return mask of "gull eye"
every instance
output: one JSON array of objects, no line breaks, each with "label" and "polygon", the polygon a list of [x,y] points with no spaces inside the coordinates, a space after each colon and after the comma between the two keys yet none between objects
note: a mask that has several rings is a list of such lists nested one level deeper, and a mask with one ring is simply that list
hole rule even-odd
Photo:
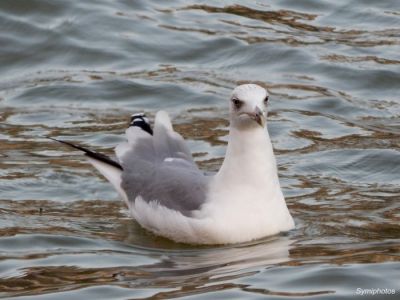
[{"label": "gull eye", "polygon": [[266,96],[265,100],[264,98],[264,104],[267,104],[269,99],[269,96]]},{"label": "gull eye", "polygon": [[233,104],[236,109],[239,109],[243,104],[243,102],[236,98],[233,98],[232,101]]}]

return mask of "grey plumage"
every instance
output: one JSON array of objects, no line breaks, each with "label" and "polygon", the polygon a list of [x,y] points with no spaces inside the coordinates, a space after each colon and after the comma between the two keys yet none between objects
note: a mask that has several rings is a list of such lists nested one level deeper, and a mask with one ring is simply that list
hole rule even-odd
[{"label": "grey plumage", "polygon": [[130,203],[134,202],[137,196],[141,196],[145,202],[156,201],[161,205],[180,212],[186,216],[190,216],[192,211],[199,209],[206,198],[207,177],[200,171],[194,162],[190,152],[181,136],[175,132],[167,128],[162,124],[156,124],[153,136],[144,134],[134,142],[121,158],[121,162],[123,169],[121,187],[125,192]]}]

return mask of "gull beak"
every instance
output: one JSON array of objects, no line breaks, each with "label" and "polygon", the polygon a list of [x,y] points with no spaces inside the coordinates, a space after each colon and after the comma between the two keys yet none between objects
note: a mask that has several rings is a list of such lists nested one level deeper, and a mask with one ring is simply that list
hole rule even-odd
[{"label": "gull beak", "polygon": [[258,124],[262,127],[264,127],[266,122],[266,118],[264,113],[257,105],[254,110],[254,112],[243,112],[238,115],[240,116],[245,115],[247,116]]},{"label": "gull beak", "polygon": [[250,114],[249,114],[251,118],[257,122],[261,127],[264,127],[266,122],[266,119],[263,111],[257,106],[256,107],[254,113]]}]

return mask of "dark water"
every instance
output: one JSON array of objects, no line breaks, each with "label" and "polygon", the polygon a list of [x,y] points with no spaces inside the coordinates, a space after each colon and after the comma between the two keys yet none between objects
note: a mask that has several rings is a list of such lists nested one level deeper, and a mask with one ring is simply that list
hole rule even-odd
[{"label": "dark water", "polygon": [[[277,3],[258,1],[87,1],[2,0],[0,7],[0,296],[18,299],[159,299],[182,297],[186,299],[300,298],[331,299],[398,299],[400,291],[400,3],[396,0],[372,1],[281,1]],[[271,93],[269,127],[276,153],[281,181],[289,208],[296,220],[297,228],[287,234],[245,244],[221,247],[193,247],[174,243],[154,236],[143,230],[132,220],[110,185],[77,153],[43,138],[47,135],[77,142],[108,154],[123,137],[129,114],[143,110],[152,118],[158,109],[165,109],[172,115],[177,130],[187,138],[198,163],[206,171],[218,170],[226,147],[227,121],[227,98],[233,86],[244,82],[256,82],[268,88]],[[360,293],[372,288],[395,289],[395,295],[364,296]]]}]

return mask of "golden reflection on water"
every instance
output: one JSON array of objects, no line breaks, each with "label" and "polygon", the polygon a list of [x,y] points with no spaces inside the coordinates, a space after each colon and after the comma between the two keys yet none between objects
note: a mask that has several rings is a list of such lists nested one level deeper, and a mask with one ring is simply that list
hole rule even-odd
[{"label": "golden reflection on water", "polygon": [[[275,42],[279,42],[294,46],[308,45],[329,43],[344,44],[351,46],[364,47],[370,47],[386,45],[399,45],[400,43],[397,38],[400,33],[399,28],[391,28],[383,30],[377,30],[373,31],[349,29],[350,30],[337,29],[331,26],[319,26],[311,24],[310,21],[315,21],[318,15],[299,12],[288,10],[257,10],[244,6],[236,5],[221,7],[217,7],[206,5],[191,5],[181,9],[184,10],[200,10],[208,13],[217,14],[224,16],[231,15],[243,17],[248,19],[261,21],[271,26],[251,25],[222,17],[221,22],[235,26],[238,29],[228,32],[238,38],[251,44],[256,43]],[[162,27],[172,30],[197,32],[209,35],[226,35],[227,32],[221,31],[217,31],[201,28],[185,28],[163,24]],[[249,32],[243,31],[243,29],[258,30],[263,30],[263,35],[256,36]],[[368,60],[373,60],[379,62],[394,63],[383,59],[369,56]],[[268,32],[273,33],[265,36]]]}]

